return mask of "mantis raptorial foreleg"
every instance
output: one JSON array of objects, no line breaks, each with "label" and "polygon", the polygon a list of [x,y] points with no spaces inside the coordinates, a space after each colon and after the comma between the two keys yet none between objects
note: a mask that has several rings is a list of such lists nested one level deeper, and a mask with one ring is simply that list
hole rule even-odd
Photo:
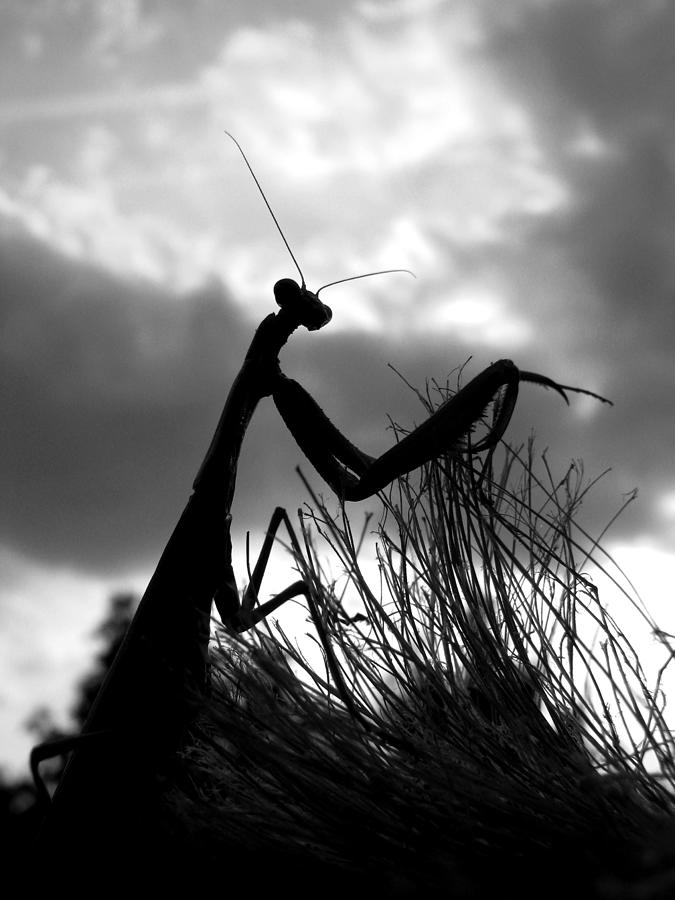
[{"label": "mantis raptorial foreleg", "polygon": [[470,446],[473,453],[492,449],[503,436],[514,410],[520,381],[555,389],[567,402],[566,391],[588,394],[604,402],[610,402],[586,390],[559,384],[548,378],[531,372],[522,372],[509,360],[500,360],[490,366],[445,402],[424,422],[378,458],[369,457],[348,441],[300,384],[280,373],[273,394],[275,404],[294,438],[314,467],[338,496],[347,501],[363,500],[381,490],[394,480],[410,472],[444,453],[462,451],[462,443],[481,419],[492,400],[496,402],[494,418],[487,435]]}]

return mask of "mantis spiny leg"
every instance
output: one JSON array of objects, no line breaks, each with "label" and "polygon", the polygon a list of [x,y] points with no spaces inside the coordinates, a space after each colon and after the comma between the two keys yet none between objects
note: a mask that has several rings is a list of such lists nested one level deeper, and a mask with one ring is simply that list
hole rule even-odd
[{"label": "mantis spiny leg", "polygon": [[492,364],[446,401],[425,421],[378,458],[370,457],[352,444],[330,420],[316,402],[301,385],[280,373],[273,392],[274,402],[297,443],[317,471],[341,499],[352,501],[363,500],[381,490],[394,480],[410,472],[444,453],[464,451],[462,444],[483,417],[490,403],[495,401],[495,415],[487,435],[470,447],[472,453],[493,449],[503,436],[513,413],[521,380],[556,390],[568,403],[566,391],[586,394],[604,402],[611,402],[587,390],[559,384],[547,377],[531,372],[522,372],[509,360],[503,359]]}]

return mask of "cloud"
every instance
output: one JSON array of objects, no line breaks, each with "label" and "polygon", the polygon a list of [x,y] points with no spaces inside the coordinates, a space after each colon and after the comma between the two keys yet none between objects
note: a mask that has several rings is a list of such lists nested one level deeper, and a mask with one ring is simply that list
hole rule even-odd
[{"label": "cloud", "polygon": [[675,77],[672,36],[675,32],[675,11],[670,3],[558,1],[544,4],[514,2],[503,15],[488,12],[484,20],[492,63],[525,109],[548,168],[566,188],[568,201],[550,216],[529,219],[523,252],[506,259],[509,283],[522,286],[522,296],[538,296],[551,320],[550,331],[539,336],[544,347],[553,339],[563,348],[568,367],[594,368],[602,390],[617,402],[588,447],[589,457],[608,459],[625,490],[638,485],[641,500],[617,527],[621,535],[642,534],[671,547],[672,533],[654,515],[663,492],[673,491],[672,448],[675,437],[673,387],[675,379],[673,303],[675,299],[675,206],[673,202],[675,133],[668,87]]},{"label": "cloud", "polygon": [[[50,579],[62,601],[88,579],[71,621],[89,604],[91,585],[151,569],[176,521],[257,321],[273,308],[270,285],[293,268],[241,161],[222,133],[228,127],[242,140],[311,285],[378,268],[409,265],[419,276],[371,279],[325,292],[335,317],[324,332],[295,334],[281,356],[284,371],[301,381],[350,438],[373,455],[388,447],[387,414],[406,425],[424,418],[419,402],[385,365],[391,361],[414,385],[445,377],[473,354],[466,378],[500,356],[511,355],[520,366],[606,394],[617,402],[613,410],[576,397],[569,409],[550,393],[523,386],[508,437],[518,444],[535,426],[541,448],[549,445],[555,473],[563,473],[570,458],[584,457],[589,478],[610,465],[614,470],[585,502],[581,517],[592,531],[603,527],[626,493],[638,486],[641,495],[611,532],[616,540],[672,549],[673,443],[673,245],[672,3],[619,0],[509,0],[494,2],[294,3],[292,18],[283,4],[172,2],[148,9],[140,4],[72,3],[70,18],[48,4],[14,5],[12,27],[0,31],[0,120],[5,128],[0,192],[0,465],[6,490],[0,510],[0,537],[7,559],[23,558],[21,598],[36,590],[29,569],[41,567],[37,605],[46,607]],[[301,456],[269,400],[261,402],[244,445],[234,509],[237,574],[242,577],[241,543],[248,528],[256,539],[277,503],[294,510],[306,497],[293,471]]]},{"label": "cloud", "polygon": [[[145,28],[157,36],[143,51],[127,49],[126,68],[107,66],[107,80],[89,77],[94,55],[70,52],[80,65],[78,84],[99,86],[81,95],[48,87],[49,59],[44,60],[44,92],[37,98],[6,101],[7,124],[19,105],[22,118],[11,127],[13,149],[4,180],[6,210],[33,233],[68,251],[117,271],[137,274],[174,287],[193,287],[211,273],[228,281],[235,297],[261,315],[269,295],[270,272],[286,274],[290,264],[241,161],[222,133],[226,127],[238,136],[254,164],[309,280],[326,280],[375,268],[423,265],[424,272],[447,279],[447,258],[502,240],[514,214],[538,214],[559,202],[560,187],[541,166],[531,145],[529,124],[490,73],[477,43],[476,27],[460,3],[397,10],[398,19],[383,31],[365,7],[346,8],[329,29],[324,7],[302,17],[309,8],[296,3],[296,17],[270,16],[230,22],[218,14],[205,35],[200,13],[187,18],[172,4]],[[100,42],[112,27],[102,11],[80,41]],[[193,34],[199,53],[184,46],[185,33]],[[159,49],[175,54],[171,73]],[[445,259],[433,258],[440,238]],[[130,32],[122,15],[119,33]],[[170,40],[180,41],[177,57]]]},{"label": "cloud", "polygon": [[[150,284],[118,278],[99,268],[68,258],[27,236],[13,233],[0,242],[1,312],[0,348],[3,436],[0,448],[3,481],[8,487],[0,513],[0,534],[7,545],[48,562],[61,561],[78,567],[109,571],[147,561],[176,520],[253,330],[216,284],[190,295],[171,295]],[[250,476],[261,488],[276,480],[292,470],[287,440],[285,452],[287,463],[254,447],[249,452],[256,464]],[[336,378],[346,359],[367,358],[375,342],[371,338],[357,351],[358,340],[347,347],[332,345],[324,362]],[[347,414],[351,404],[342,387],[336,413],[364,425],[358,411]],[[261,411],[271,429],[281,431],[279,421],[271,425],[272,410]],[[268,446],[269,438],[258,432],[258,441]]]},{"label": "cloud", "polygon": [[118,585],[87,576],[62,566],[46,566],[0,547],[0,733],[2,737],[2,769],[8,762],[21,776],[26,774],[30,749],[36,739],[26,731],[27,720],[34,710],[48,708],[60,726],[70,728],[69,713],[74,694],[74,685],[89,669],[94,648],[94,633],[104,613],[108,598]]},{"label": "cloud", "polygon": [[[0,244],[0,271],[2,275],[2,333],[1,343],[3,440],[0,448],[3,479],[10,487],[0,513],[0,533],[5,544],[47,562],[62,561],[77,567],[110,573],[119,568],[137,566],[156,556],[179,513],[253,329],[216,285],[189,295],[169,295],[151,285],[119,279],[102,270],[64,257],[29,237],[14,234]],[[422,385],[428,375],[443,379],[467,354],[458,340],[413,341],[366,334],[331,333],[328,329],[315,336],[302,332],[292,338],[282,357],[284,369],[308,387],[338,425],[369,453],[382,453],[391,439],[385,433],[388,412],[405,422],[424,418],[416,400],[385,365],[394,362],[412,383]],[[262,522],[277,503],[297,503],[298,490],[287,486],[300,455],[269,401],[262,404],[244,449],[237,505],[242,509],[241,528]]]},{"label": "cloud", "polygon": [[[45,560],[61,559],[74,564],[103,566],[143,557],[157,539],[157,530],[176,510],[176,483],[189,482],[189,463],[196,467],[201,441],[205,441],[223,390],[234,375],[245,341],[241,319],[228,307],[225,293],[215,286],[196,295],[176,297],[147,284],[117,278],[93,266],[71,260],[28,237],[14,233],[0,243],[0,267],[2,312],[1,347],[3,436],[1,445],[3,481],[10,486],[1,506],[0,527],[4,541]],[[130,521],[139,526],[131,540],[127,534]]]},{"label": "cloud", "polygon": [[562,133],[588,124],[606,138],[619,140],[640,129],[649,121],[664,123],[663,113],[668,107],[675,63],[672,52],[672,38],[675,16],[672,4],[659,0],[646,0],[638,5],[628,0],[553,0],[543,3],[531,0],[512,0],[499,9],[485,3],[483,20],[490,55],[521,97],[527,97],[529,105],[536,106],[538,122],[553,132]]},{"label": "cloud", "polygon": [[[58,157],[6,185],[6,210],[18,224],[71,256],[43,251],[27,237],[6,242],[2,262],[10,288],[3,364],[9,367],[14,438],[7,458],[15,475],[15,540],[27,551],[103,565],[106,544],[116,561],[142,558],[156,534],[173,520],[255,323],[270,307],[271,277],[284,246],[261,223],[265,214],[241,164],[223,148],[222,109],[252,157],[305,269],[332,278],[389,265],[412,265],[422,277],[413,285],[394,276],[340,287],[330,331],[288,348],[284,356],[346,430],[381,448],[373,424],[391,390],[390,359],[420,384],[428,374],[442,377],[474,351],[477,369],[496,356],[512,354],[521,365],[607,393],[619,402],[616,413],[589,413],[572,427],[564,409],[544,432],[573,457],[586,448],[604,463],[610,440],[622,486],[643,488],[642,529],[661,489],[669,488],[672,264],[672,206],[661,186],[671,168],[656,65],[637,65],[652,43],[665,66],[657,4],[638,15],[622,4],[542,4],[510,3],[501,18],[491,13],[482,32],[461,4],[427,4],[424,17],[399,4],[385,40],[373,7],[343,17],[330,42],[317,20],[247,22],[183,63],[184,82],[207,100],[196,120],[183,117],[189,103],[140,119],[115,120],[77,133],[69,170]],[[239,480],[264,478],[270,499],[283,494],[259,444],[246,443],[257,469]],[[292,472],[295,449],[280,436],[279,471]],[[550,398],[529,400],[523,391],[523,425],[532,420],[528,403],[544,416]],[[144,535],[125,536],[124,521],[139,521],[142,509],[148,517]],[[83,450],[79,482],[67,468],[76,447]],[[649,468],[641,430],[625,424],[638,418],[649,427]],[[219,276],[210,289],[185,293],[209,273]],[[265,428],[283,430],[265,406],[259,413]],[[67,510],[65,529],[45,509]],[[75,519],[88,523],[81,542]],[[403,401],[396,417],[414,412]],[[403,178],[408,197],[394,187]]]}]

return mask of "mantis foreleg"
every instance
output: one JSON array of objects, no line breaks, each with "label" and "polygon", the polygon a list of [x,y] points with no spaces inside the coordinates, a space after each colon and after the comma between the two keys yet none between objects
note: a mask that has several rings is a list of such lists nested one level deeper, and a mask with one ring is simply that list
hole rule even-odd
[{"label": "mantis foreleg", "polygon": [[328,418],[315,401],[301,385],[280,373],[273,392],[274,402],[294,438],[314,467],[340,498],[350,501],[363,500],[381,490],[397,478],[410,472],[444,453],[461,451],[463,442],[482,418],[491,401],[496,403],[493,421],[486,436],[471,445],[471,451],[478,452],[494,448],[503,435],[513,414],[520,382],[528,382],[556,390],[567,401],[565,390],[587,394],[605,402],[610,402],[589,391],[556,383],[551,379],[532,372],[522,372],[509,360],[504,359],[492,364],[446,401],[424,422],[378,458],[370,457],[352,444]]}]

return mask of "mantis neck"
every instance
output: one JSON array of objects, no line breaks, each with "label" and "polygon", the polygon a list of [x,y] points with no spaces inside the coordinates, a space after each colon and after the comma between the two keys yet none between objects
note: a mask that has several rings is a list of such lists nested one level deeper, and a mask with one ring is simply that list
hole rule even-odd
[{"label": "mantis neck", "polygon": [[259,400],[273,392],[274,383],[280,372],[278,356],[290,335],[298,326],[298,321],[282,311],[266,316],[256,331],[241,368],[232,385],[212,440],[193,484],[194,495],[217,507],[217,514],[224,517],[229,515],[235,490],[237,469],[243,439]]}]

